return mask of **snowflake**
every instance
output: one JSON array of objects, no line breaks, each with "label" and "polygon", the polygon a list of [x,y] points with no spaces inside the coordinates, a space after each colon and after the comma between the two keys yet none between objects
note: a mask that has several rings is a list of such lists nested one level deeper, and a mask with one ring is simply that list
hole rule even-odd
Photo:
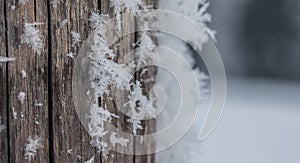
[{"label": "snowflake", "polygon": [[30,163],[30,160],[35,157],[37,153],[37,149],[39,149],[43,147],[43,145],[41,145],[41,138],[39,137],[35,139],[32,139],[31,136],[28,138],[27,139],[27,144],[25,144],[25,159],[28,159]]},{"label": "snowflake", "polygon": [[17,112],[15,112],[15,108],[13,107],[12,106],[12,110],[13,118],[16,119],[17,119]]},{"label": "snowflake", "polygon": [[112,0],[110,4],[110,6],[114,9],[114,13],[116,17],[117,31],[117,32],[120,36],[121,32],[121,14],[123,10],[124,10],[131,13],[133,16],[137,16],[141,14],[142,10],[140,9],[143,7],[142,2],[141,0]]},{"label": "snowflake", "polygon": [[42,37],[39,30],[35,28],[37,27],[34,26],[41,25],[45,24],[43,23],[39,23],[33,22],[35,23],[25,23],[24,28],[24,33],[21,37],[21,43],[25,43],[26,44],[34,50],[34,52],[38,52],[36,53],[40,54],[42,49],[44,45],[42,39]]},{"label": "snowflake", "polygon": [[26,78],[27,76],[27,74],[25,70],[22,70],[21,73],[22,78]]},{"label": "snowflake", "polygon": [[63,19],[65,20],[59,20],[59,27],[62,28],[68,23],[68,19]]},{"label": "snowflake", "polygon": [[91,48],[92,52],[89,56],[91,60],[91,67],[89,72],[91,83],[91,87],[95,92],[95,97],[99,97],[105,94],[110,94],[109,86],[112,85],[119,89],[124,89],[128,90],[132,77],[131,73],[132,69],[124,64],[119,64],[112,60],[117,55],[108,46],[106,40],[108,40],[106,33],[107,29],[111,27],[111,23],[107,20],[105,16],[92,13],[90,20],[94,29],[93,40],[94,43]]},{"label": "snowflake", "polygon": [[0,56],[0,64],[4,62],[6,62],[15,61],[16,59],[17,58],[12,58],[4,57]]},{"label": "snowflake", "polygon": [[84,162],[85,163],[94,163],[94,158],[95,156],[92,157],[92,158]]},{"label": "snowflake", "polygon": [[26,94],[24,92],[20,92],[18,95],[18,98],[22,105],[24,102]]},{"label": "snowflake", "polygon": [[75,58],[73,57],[77,54],[75,53],[71,52],[66,55],[66,56],[71,58]]},{"label": "snowflake", "polygon": [[90,120],[88,126],[88,130],[89,134],[92,138],[91,144],[97,148],[102,154],[102,156],[107,157],[108,152],[107,145],[108,147],[107,143],[103,142],[101,138],[102,138],[109,132],[105,130],[104,127],[105,122],[111,122],[112,118],[117,118],[119,117],[111,113],[107,110],[101,107],[98,107],[97,104],[93,104],[90,109],[90,114],[89,118]]},{"label": "snowflake", "polygon": [[114,148],[115,146],[115,144],[120,144],[122,146],[126,147],[129,141],[130,140],[121,137],[119,138],[116,137],[116,133],[112,133],[110,137],[110,141],[112,144]]},{"label": "snowflake", "polygon": [[60,5],[60,3],[64,1],[63,0],[51,0],[50,3],[55,9],[59,3]]},{"label": "snowflake", "polygon": [[136,56],[138,61],[137,62],[137,68],[142,68],[142,66],[147,64],[147,60],[149,60],[153,61],[155,56],[155,48],[156,46],[153,41],[151,37],[150,32],[145,29],[149,29],[148,28],[148,23],[145,23],[143,29],[144,29],[146,30],[142,31],[141,38],[140,36],[139,40],[133,45],[139,48],[136,49]]},{"label": "snowflake", "polygon": [[143,94],[140,82],[138,81],[136,81],[133,88],[130,92],[129,97],[128,95],[129,101],[124,105],[128,105],[130,108],[130,117],[131,117],[128,121],[128,122],[132,123],[133,129],[133,134],[136,135],[137,129],[143,129],[141,125],[140,126],[142,120],[146,118],[155,118],[156,112],[156,111],[151,101],[149,101],[147,97],[144,95]]},{"label": "snowflake", "polygon": [[71,30],[72,42],[72,47],[75,47],[77,43],[78,44],[80,42],[81,42],[80,38],[80,34],[76,32],[72,31]]},{"label": "snowflake", "polygon": [[216,31],[209,28],[207,24],[211,22],[212,18],[211,13],[210,15],[207,11],[210,4],[207,0],[176,0],[171,4],[166,0],[162,0],[160,5],[162,9],[172,10],[173,11],[178,12],[183,15],[188,17],[192,20],[199,25],[200,29],[204,31],[205,33],[202,43],[205,43],[208,39],[209,37],[215,41],[216,41]]}]

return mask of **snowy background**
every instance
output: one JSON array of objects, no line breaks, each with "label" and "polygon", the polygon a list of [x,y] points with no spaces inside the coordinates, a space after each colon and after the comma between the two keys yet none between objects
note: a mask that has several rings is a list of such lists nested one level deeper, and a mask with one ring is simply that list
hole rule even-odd
[{"label": "snowy background", "polygon": [[202,105],[197,121],[188,134],[176,144],[167,150],[157,154],[157,161],[179,163],[183,162],[200,163],[300,163],[300,157],[300,45],[300,21],[299,17],[300,0],[287,1],[277,0],[212,0],[209,11],[214,19],[209,26],[218,31],[216,36],[218,41],[216,44],[222,56],[228,76],[228,90],[224,113],[218,126],[213,134],[204,142],[196,141],[205,114],[208,108],[209,99]]}]

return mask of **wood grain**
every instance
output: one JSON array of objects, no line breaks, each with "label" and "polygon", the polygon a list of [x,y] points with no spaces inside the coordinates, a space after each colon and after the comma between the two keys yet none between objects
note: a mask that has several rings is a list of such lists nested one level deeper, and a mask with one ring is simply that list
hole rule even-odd
[{"label": "wood grain", "polygon": [[[20,0],[0,0],[0,56],[15,57],[16,61],[0,65],[0,113],[2,124],[7,125],[7,130],[0,133],[0,162],[29,162],[25,159],[24,146],[28,137],[41,137],[43,148],[39,149],[36,156],[30,162],[62,162],[64,163],[83,162],[95,156],[95,162],[102,163],[123,163],[154,162],[153,155],[147,156],[142,156],[126,155],[111,151],[108,159],[104,159],[90,143],[90,136],[82,125],[76,112],[74,107],[72,87],[72,74],[76,58],[71,58],[66,55],[69,53],[78,53],[79,49],[91,32],[90,25],[88,19],[92,11],[107,14],[114,19],[113,11],[108,0],[95,0],[91,1],[83,0],[66,0],[62,1],[55,6],[48,0],[29,0],[24,3],[20,3]],[[128,133],[133,133],[127,121],[128,117],[121,112],[116,103],[125,103],[127,93],[112,89],[113,96],[119,99],[115,101],[107,100],[111,97],[102,98],[101,103],[102,106],[106,105],[108,109],[121,117],[112,123],[119,129]],[[44,45],[40,54],[35,53],[27,44],[21,44],[21,36],[24,32],[24,23],[32,23],[39,22],[45,24],[36,26],[40,31]],[[128,55],[135,55],[130,53],[133,49],[131,45],[137,38],[136,34],[132,34],[121,38],[118,42],[117,49],[117,62],[122,62],[122,58]],[[138,25],[133,18],[127,15],[123,15],[122,19],[123,35]],[[155,128],[153,121],[143,122],[145,130],[140,132],[140,134],[145,134],[153,132]],[[79,33],[83,41],[72,47],[71,31]],[[19,101],[18,95],[21,91],[26,93],[25,99],[23,104]],[[27,74],[27,78],[22,78],[21,73],[23,69]],[[154,75],[154,71],[150,71],[145,78]],[[150,90],[151,85],[144,85],[147,88],[146,93]],[[129,146],[134,147],[134,142],[130,142]],[[67,19],[67,22],[63,27],[62,22]],[[42,106],[36,106],[35,103],[42,103]],[[147,0],[151,2],[154,0]]]},{"label": "wood grain", "polygon": [[[7,77],[6,73],[7,67],[7,63],[0,63],[0,125],[4,125],[7,127],[7,104],[8,106],[7,99]],[[0,56],[5,57],[7,56],[6,49],[6,32],[5,11],[6,9],[4,4],[4,0],[0,0],[0,50]],[[7,129],[4,129],[0,134],[0,147],[1,145],[0,152],[0,162],[8,162],[9,159],[8,154],[8,134]]]},{"label": "wood grain", "polygon": [[[48,129],[48,63],[48,50],[47,45],[48,41],[47,18],[47,3],[44,1],[38,1],[30,0],[23,4],[22,4],[17,1],[6,1],[7,36],[8,44],[8,56],[16,58],[16,61],[9,63],[7,80],[8,96],[8,101],[9,137],[9,158],[9,162],[26,162],[24,154],[24,145],[28,142],[25,140],[29,137],[41,137],[43,148],[38,150],[38,153],[34,159],[37,162],[49,162]],[[44,46],[40,54],[35,53],[27,44],[21,44],[21,36],[23,33],[24,22],[28,23],[39,22],[45,24],[35,27],[40,30]],[[27,93],[23,104],[18,99],[18,94],[21,92]],[[27,72],[27,78],[22,78],[21,74],[22,69]],[[35,106],[35,102],[44,104],[40,107]],[[17,115],[14,118],[14,110]],[[12,5],[17,6],[12,9]]]},{"label": "wood grain", "polygon": [[[52,37],[51,41],[52,57],[52,77],[53,83],[52,87],[53,91],[53,109],[52,111],[53,117],[52,121],[53,135],[54,160],[58,162],[82,162],[88,160],[93,156],[97,155],[96,151],[90,144],[90,137],[82,126],[78,116],[77,116],[72,99],[72,74],[76,56],[73,59],[67,56],[68,53],[77,53],[82,43],[81,41],[77,46],[72,47],[71,31],[81,34],[81,40],[86,40],[91,31],[88,21],[91,11],[97,12],[98,6],[97,1],[67,0],[57,5],[57,7],[51,6],[51,31]],[[63,27],[61,22],[67,19],[67,22]]]}]

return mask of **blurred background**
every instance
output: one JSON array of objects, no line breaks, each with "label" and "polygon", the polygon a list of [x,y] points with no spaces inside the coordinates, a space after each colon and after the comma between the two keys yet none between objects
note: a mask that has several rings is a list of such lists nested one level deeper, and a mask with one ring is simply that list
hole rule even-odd
[{"label": "blurred background", "polygon": [[218,41],[217,46],[223,57],[228,75],[232,76],[234,75],[250,77],[254,77],[273,78],[285,80],[300,80],[300,21],[300,0],[288,0],[290,1],[281,0],[211,0],[210,11],[213,17],[212,27],[218,31],[217,37]]},{"label": "blurred background", "polygon": [[209,11],[212,15],[213,21],[208,25],[218,32],[216,36],[218,41],[216,45],[223,59],[228,79],[228,90],[224,113],[218,126],[213,134],[205,142],[197,142],[197,136],[210,102],[205,103],[199,113],[198,121],[188,134],[174,146],[167,150],[158,154],[159,162],[164,162],[168,159],[174,163],[178,162],[213,163],[300,163],[300,157],[300,0],[211,0]]}]

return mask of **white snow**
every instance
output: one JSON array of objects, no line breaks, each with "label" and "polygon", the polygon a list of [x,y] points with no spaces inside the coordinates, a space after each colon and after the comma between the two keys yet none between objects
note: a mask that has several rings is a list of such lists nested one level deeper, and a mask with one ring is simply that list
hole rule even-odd
[{"label": "white snow", "polygon": [[110,141],[114,148],[116,144],[120,144],[122,146],[126,147],[129,141],[130,140],[120,137],[115,136],[118,134],[116,133],[112,133],[110,137]]},{"label": "white snow", "polygon": [[4,57],[0,56],[0,64],[4,62],[16,61],[15,60],[17,59],[15,58]]},{"label": "white snow", "polygon": [[71,31],[72,41],[72,47],[75,47],[80,41],[81,43],[80,34],[74,31]]},{"label": "white snow", "polygon": [[25,70],[22,70],[21,72],[22,78],[26,78],[27,76],[27,74]]},{"label": "white snow", "polygon": [[32,23],[25,23],[24,28],[24,32],[22,36],[21,37],[21,42],[22,44],[26,44],[34,50],[34,52],[38,52],[36,53],[40,54],[42,49],[44,45],[42,35],[41,35],[39,30],[35,27],[38,25],[42,25],[45,23],[39,23],[36,22]]},{"label": "white snow", "polygon": [[18,98],[22,105],[24,102],[26,94],[24,92],[20,92],[18,95]]},{"label": "white snow", "polygon": [[94,163],[94,158],[95,156],[92,157],[92,158],[84,162],[85,163]]},{"label": "white snow", "polygon": [[50,3],[54,8],[56,8],[58,4],[62,3],[64,0],[51,0]]},{"label": "white snow", "polygon": [[37,150],[43,148],[43,145],[41,145],[41,139],[42,138],[38,137],[34,139],[33,140],[31,136],[30,135],[27,139],[27,144],[25,144],[25,149],[24,147],[25,153],[25,158],[29,160],[29,163],[37,154]]}]

